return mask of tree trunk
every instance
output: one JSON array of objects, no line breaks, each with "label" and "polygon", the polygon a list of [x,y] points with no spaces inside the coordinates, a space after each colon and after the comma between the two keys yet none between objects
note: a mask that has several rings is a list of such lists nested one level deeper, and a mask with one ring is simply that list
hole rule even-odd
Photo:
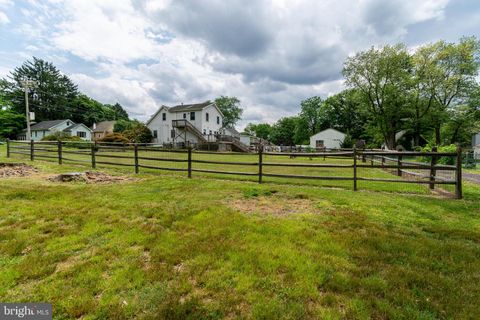
[{"label": "tree trunk", "polygon": [[436,125],[435,128],[435,142],[437,146],[441,145],[441,138],[440,125]]},{"label": "tree trunk", "polygon": [[394,131],[392,132],[388,132],[386,138],[386,144],[388,149],[391,150],[395,150],[396,144],[395,137],[395,133]]}]

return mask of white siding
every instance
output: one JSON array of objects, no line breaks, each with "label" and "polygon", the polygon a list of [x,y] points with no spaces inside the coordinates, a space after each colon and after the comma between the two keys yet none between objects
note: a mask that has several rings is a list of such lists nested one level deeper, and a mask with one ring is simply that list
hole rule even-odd
[{"label": "white siding", "polygon": [[[206,132],[207,136],[211,131],[213,135],[216,131],[218,133],[222,127],[222,123],[223,119],[218,110],[214,105],[210,105],[202,110],[201,115],[202,113],[202,120],[201,127],[199,127],[201,132]],[[209,115],[209,120],[207,123],[206,119],[206,116],[207,112]],[[217,117],[219,117],[219,123],[217,123]]]},{"label": "white siding", "polygon": [[330,128],[320,132],[310,137],[310,147],[315,148],[317,147],[317,141],[323,141],[323,146],[330,149],[339,148],[340,148],[342,143],[345,138],[345,134],[338,131]]},{"label": "white siding", "polygon": [[85,137],[81,137],[82,140],[87,141],[91,141],[92,139],[92,132],[89,128],[82,124],[79,125],[71,129],[71,136],[79,136],[78,132],[83,132],[85,133]]},{"label": "white siding", "polygon": [[[158,132],[157,133],[157,138],[154,138],[152,142],[162,144],[165,143],[171,143],[172,141],[171,137],[172,121],[173,118],[171,113],[167,111],[165,107],[162,107],[160,111],[150,122],[147,126],[151,131],[154,136],[154,131]],[[163,120],[163,113],[167,114],[166,115],[166,121]]]},{"label": "white siding", "polygon": [[[222,126],[223,117],[220,114],[217,108],[211,105],[202,110],[171,112],[166,107],[162,107],[153,119],[150,120],[147,126],[151,131],[153,135],[157,131],[157,138],[153,138],[153,142],[161,144],[168,143],[172,143],[173,139],[171,138],[172,120],[180,120],[185,119],[196,127],[201,132],[206,134],[206,139],[211,129],[212,134],[219,131]],[[187,133],[186,140],[193,143],[198,143],[198,137],[188,132]],[[176,129],[178,137],[175,142],[185,142],[185,136],[180,129]],[[191,112],[195,112],[195,120],[191,120]],[[163,120],[163,113],[166,113],[166,121]],[[206,114],[209,113],[209,121],[206,121]],[[219,117],[219,123],[217,123],[217,117]]]},{"label": "white siding", "polygon": [[246,135],[240,135],[240,142],[241,142],[246,145],[249,146],[250,146],[251,142],[251,137]]}]

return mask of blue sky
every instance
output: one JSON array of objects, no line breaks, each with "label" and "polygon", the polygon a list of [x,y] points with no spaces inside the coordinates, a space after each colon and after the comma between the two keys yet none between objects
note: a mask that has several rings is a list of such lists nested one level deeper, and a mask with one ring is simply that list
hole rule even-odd
[{"label": "blue sky", "polygon": [[245,113],[240,129],[248,122],[271,121],[299,112],[299,101],[314,95],[328,96],[342,90],[341,67],[346,56],[371,46],[404,42],[411,48],[439,40],[456,41],[463,36],[480,36],[480,1],[474,0],[284,0],[175,0],[74,0],[26,1],[0,0],[0,77],[6,76],[8,72],[33,55],[52,62],[79,85],[81,91],[104,103],[120,102],[134,118],[145,119],[160,106],[202,101],[222,95],[233,95],[241,98]]}]

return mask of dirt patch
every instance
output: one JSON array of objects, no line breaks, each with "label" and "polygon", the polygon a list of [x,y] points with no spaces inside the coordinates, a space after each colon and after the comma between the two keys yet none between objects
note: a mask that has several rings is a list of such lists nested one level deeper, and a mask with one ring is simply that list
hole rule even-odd
[{"label": "dirt patch", "polygon": [[0,178],[15,177],[23,177],[31,175],[35,173],[39,173],[37,169],[31,166],[27,165],[23,163],[0,163]]},{"label": "dirt patch", "polygon": [[135,179],[123,176],[113,176],[102,172],[90,171],[85,172],[80,172],[66,173],[53,176],[48,178],[49,181],[56,182],[84,182],[90,184],[101,184],[121,182],[129,181],[133,181],[137,179]]},{"label": "dirt patch", "polygon": [[233,200],[227,204],[235,209],[249,214],[258,213],[262,214],[283,216],[287,215],[311,213],[321,213],[320,209],[312,200],[299,198],[272,197],[264,196],[259,196],[261,197]]}]

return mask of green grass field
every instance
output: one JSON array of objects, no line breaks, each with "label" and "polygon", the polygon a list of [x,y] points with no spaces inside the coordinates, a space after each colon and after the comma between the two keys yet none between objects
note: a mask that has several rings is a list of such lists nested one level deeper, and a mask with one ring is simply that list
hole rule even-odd
[{"label": "green grass field", "polygon": [[[20,157],[5,159],[5,148],[0,146],[0,161],[21,161],[39,168],[40,173],[30,177],[0,178],[0,301],[41,301],[53,303],[55,319],[120,319],[124,318],[163,319],[220,319],[224,318],[285,319],[480,319],[480,267],[480,186],[464,183],[464,200],[433,197],[424,186],[406,186],[399,192],[397,184],[370,184],[353,193],[351,184],[316,184],[306,181],[268,179],[262,184],[219,176],[194,173],[194,179],[187,179],[184,172],[177,173],[142,170],[138,177],[131,174],[133,167],[115,168],[99,165],[97,170],[134,177],[139,180],[113,184],[56,183],[45,180],[49,174],[86,170],[86,166],[39,161],[31,162]],[[387,172],[379,171],[367,174],[392,177]],[[253,156],[226,156],[239,161]],[[339,174],[327,170],[323,174]]]}]

